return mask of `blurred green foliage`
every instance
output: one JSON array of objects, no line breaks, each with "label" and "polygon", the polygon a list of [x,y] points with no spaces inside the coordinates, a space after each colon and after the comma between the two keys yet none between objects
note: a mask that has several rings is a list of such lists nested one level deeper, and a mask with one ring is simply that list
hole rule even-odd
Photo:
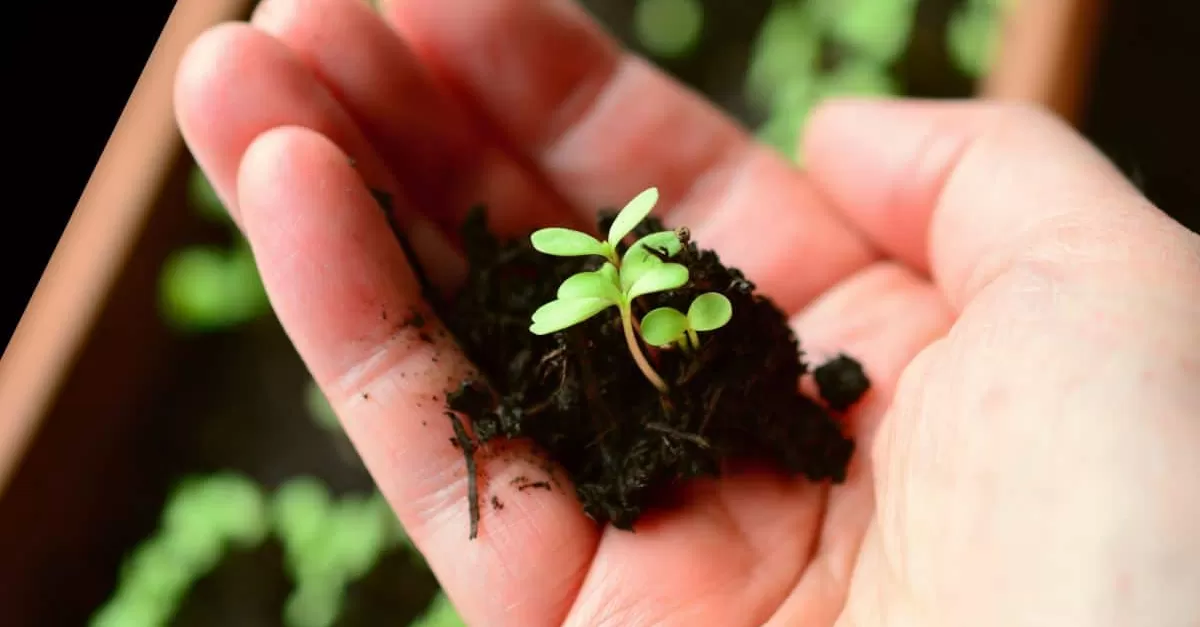
[{"label": "blurred green foliage", "polygon": [[[799,160],[798,149],[809,112],[825,98],[847,95],[862,96],[889,95],[900,93],[889,68],[903,52],[910,36],[916,0],[775,0],[754,46],[746,81],[747,99],[767,113],[767,120],[757,129],[759,138],[793,160]],[[839,53],[835,63],[828,63],[824,55],[831,48]]]},{"label": "blurred green foliage", "polygon": [[634,8],[633,23],[638,40],[654,55],[663,58],[685,58],[698,44],[704,24],[704,7],[700,0],[639,0]]},{"label": "blurred green foliage", "polygon": [[200,243],[175,250],[165,261],[160,276],[160,311],[164,320],[175,329],[186,332],[201,332],[227,330],[269,313],[271,309],[268,297],[262,284],[250,246],[232,222],[226,209],[199,167],[193,167],[189,180],[187,201],[189,209],[206,219],[224,225],[233,241],[229,248]]},{"label": "blurred green foliage", "polygon": [[1011,4],[1011,0],[965,0],[962,6],[954,13],[948,26],[947,41],[952,58],[961,70],[973,76],[981,76],[990,66],[997,50],[1001,33],[998,19]]},{"label": "blurred green foliage", "polygon": [[[918,0],[774,0],[754,45],[745,85],[747,100],[766,114],[766,121],[756,130],[759,138],[791,159],[799,160],[798,149],[809,113],[824,99],[837,96],[873,96],[902,95],[892,69],[907,47],[912,34]],[[951,58],[964,73],[977,77],[987,69],[997,40],[1003,0],[965,0],[956,11],[945,38]],[[825,57],[831,50],[837,53],[834,59]]]},{"label": "blurred green foliage", "polygon": [[[91,627],[159,627],[169,624],[193,584],[212,570],[231,548],[252,549],[272,535],[284,546],[285,565],[295,586],[282,611],[287,627],[329,627],[338,619],[347,586],[366,575],[384,555],[393,550],[406,550],[417,568],[428,568],[409,540],[385,499],[377,492],[333,499],[322,480],[306,476],[293,477],[270,496],[252,481],[235,473],[226,472],[207,476],[186,477],[170,495],[156,533],[139,544],[123,564],[116,594],[92,616]],[[460,626],[464,624],[443,594],[438,596],[427,609],[419,624],[442,627]]]},{"label": "blurred green foliage", "polygon": [[265,499],[257,485],[235,473],[222,473],[217,475],[185,478],[175,489],[163,512],[158,533],[140,543],[125,560],[120,573],[117,592],[92,618],[92,627],[147,627],[167,624],[194,583],[214,568],[230,547],[250,548],[260,543],[267,535],[269,524]]}]

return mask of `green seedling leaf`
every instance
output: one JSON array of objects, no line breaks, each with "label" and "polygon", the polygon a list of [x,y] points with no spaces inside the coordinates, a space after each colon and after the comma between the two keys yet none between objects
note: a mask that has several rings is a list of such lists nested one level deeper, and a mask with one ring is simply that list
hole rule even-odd
[{"label": "green seedling leaf", "polygon": [[900,55],[909,41],[915,10],[915,0],[854,0],[837,6],[837,13],[831,26],[831,36],[836,40],[849,46],[856,51],[884,64],[889,64]]},{"label": "green seedling leaf", "polygon": [[565,257],[595,255],[608,256],[609,248],[602,242],[587,234],[570,229],[558,227],[551,227],[538,230],[531,235],[531,243],[536,250],[545,254]]},{"label": "green seedling leaf", "polygon": [[619,272],[615,266],[611,263],[606,263],[597,271],[605,277],[615,286],[619,286],[620,282],[619,276]]},{"label": "green seedling leaf", "polygon": [[682,338],[688,326],[688,318],[680,312],[670,307],[663,307],[652,310],[640,322],[640,331],[643,338],[650,345],[661,347],[668,346]]},{"label": "green seedling leaf", "polygon": [[[598,271],[578,273],[565,280],[560,286],[557,292],[557,299],[562,300],[571,300],[585,298],[600,298],[608,300],[615,304],[620,301],[621,295],[618,287],[616,270],[608,263]],[[613,268],[606,271],[605,268]]]},{"label": "green seedling leaf", "polygon": [[649,271],[661,266],[664,262],[650,254],[642,248],[630,250],[623,260],[618,282],[621,291],[627,293],[636,282]]},{"label": "green seedling leaf", "polygon": [[608,244],[614,248],[627,235],[643,220],[647,217],[657,202],[659,197],[657,188],[651,187],[638,194],[620,211],[610,228],[608,236]]},{"label": "green seedling leaf", "polygon": [[665,249],[669,256],[676,254],[683,248],[677,236],[673,231],[664,231],[645,236],[636,242],[627,250],[622,262],[619,284],[622,291],[628,291],[644,274],[652,269],[659,267],[664,263],[659,257],[652,253],[650,249]]},{"label": "green seedling leaf", "polygon": [[989,6],[984,2],[976,2],[962,7],[953,14],[947,28],[946,41],[952,60],[959,69],[973,77],[979,77],[990,67],[999,43],[1000,36],[998,7]]},{"label": "green seedling leaf", "polygon": [[724,295],[714,292],[708,292],[697,297],[690,306],[687,316],[687,320],[691,328],[696,331],[711,331],[724,326],[732,317],[732,306],[730,302]]},{"label": "green seedling leaf", "polygon": [[324,526],[333,505],[327,486],[314,478],[307,476],[300,476],[290,480],[276,491],[271,505],[272,515],[275,531],[288,546],[300,550],[319,541],[324,533]]},{"label": "green seedling leaf", "polygon": [[638,278],[628,290],[627,297],[630,301],[639,296],[651,293],[665,291],[678,288],[686,284],[689,275],[686,267],[680,264],[659,262],[658,266],[648,270]]},{"label": "green seedling leaf", "polygon": [[250,246],[242,240],[230,251],[207,245],[189,246],[175,251],[165,260],[160,277],[160,308],[165,321],[181,331],[201,332],[228,329],[270,312],[270,303],[260,279]]},{"label": "green seedling leaf", "polygon": [[555,300],[547,303],[534,312],[530,331],[537,335],[547,335],[584,321],[616,303],[604,298],[587,297],[565,300]]},{"label": "green seedling leaf", "polygon": [[770,109],[776,94],[782,86],[790,82],[811,83],[817,71],[821,37],[814,2],[773,2],[764,20],[753,45],[745,82],[746,97],[757,107]]},{"label": "green seedling leaf", "polygon": [[704,19],[704,5],[698,0],[640,0],[635,7],[633,19],[635,32],[640,43],[657,56],[667,58],[682,58],[692,51],[700,38]]},{"label": "green seedling leaf", "polygon": [[634,255],[646,255],[648,249],[665,252],[667,257],[672,257],[682,251],[682,245],[677,234],[673,231],[661,231],[645,236],[638,240],[626,251],[625,258],[630,258]]},{"label": "green seedling leaf", "polygon": [[899,91],[898,86],[889,74],[887,66],[869,59],[859,58],[848,60],[832,71],[821,77],[817,84],[818,99],[846,96],[873,96],[892,95]]}]

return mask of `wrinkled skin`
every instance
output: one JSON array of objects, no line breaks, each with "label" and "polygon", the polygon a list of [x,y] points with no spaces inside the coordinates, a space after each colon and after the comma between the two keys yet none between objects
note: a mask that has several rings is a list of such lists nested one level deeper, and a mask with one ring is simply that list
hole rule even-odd
[{"label": "wrinkled skin", "polygon": [[[219,25],[194,42],[179,70],[176,106],[184,137],[251,243],[277,314],[388,499],[468,623],[487,626],[608,625],[1194,626],[1200,609],[1200,323],[1200,241],[1143,199],[1095,150],[1050,115],[1029,108],[992,103],[840,102],[817,111],[806,134],[804,172],[773,155],[708,104],[623,51],[568,0],[392,0],[377,15],[361,0],[265,0],[251,23]],[[566,492],[536,490],[508,497],[503,511],[485,509],[478,540],[467,542],[464,462],[442,413],[443,391],[470,368],[446,336],[424,343],[398,321],[420,302],[420,291],[367,186],[396,194],[398,215],[439,289],[452,290],[463,274],[462,256],[447,233],[475,201],[490,204],[497,227],[515,233],[550,223],[588,228],[591,207],[617,206],[651,184],[663,191],[659,209],[668,225],[684,225],[780,304],[816,354],[843,350],[861,359],[875,387],[851,418],[860,447],[846,484],[831,489],[754,472],[696,486],[680,510],[648,518],[636,534],[594,528]],[[531,463],[510,455],[483,464],[495,486],[528,471]]]}]

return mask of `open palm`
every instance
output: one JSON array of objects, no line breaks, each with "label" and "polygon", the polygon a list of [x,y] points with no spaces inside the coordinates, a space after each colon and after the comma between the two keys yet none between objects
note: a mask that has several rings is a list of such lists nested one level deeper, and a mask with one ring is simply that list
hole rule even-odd
[{"label": "open palm", "polygon": [[[875,438],[905,369],[923,349],[944,336],[962,308],[987,283],[986,268],[953,263],[985,239],[945,242],[931,264],[929,216],[979,117],[952,111],[943,117],[960,129],[942,142],[915,104],[907,138],[870,153],[871,129],[845,110],[815,126],[807,148],[811,171],[801,172],[755,141],[712,106],[621,49],[568,0],[392,1],[378,15],[360,0],[265,0],[252,23],[215,27],[192,46],[179,72],[176,107],[186,141],[251,242],[276,313],[336,411],[376,481],[466,621],[480,625],[828,625],[878,613],[918,587],[902,581],[913,573],[889,562],[898,517],[913,517],[906,490],[893,484],[900,461]],[[508,498],[502,511],[484,507],[478,540],[467,541],[466,471],[443,411],[444,393],[471,368],[447,338],[423,343],[402,321],[422,305],[419,285],[368,188],[393,193],[397,216],[438,288],[453,290],[466,267],[452,240],[456,224],[474,203],[487,202],[495,228],[513,235],[552,223],[587,228],[597,207],[618,206],[649,185],[660,188],[666,223],[689,226],[694,239],[743,271],[792,318],[807,351],[845,351],[862,360],[874,386],[849,419],[859,447],[845,484],[832,488],[755,472],[696,484],[682,509],[644,517],[635,533],[595,529],[569,493],[532,491]],[[487,481],[502,494],[511,479],[532,471],[531,462],[510,458],[486,461]],[[922,437],[920,425],[888,425],[889,441]],[[853,582],[860,611],[843,613]],[[919,372],[939,367],[933,350]]]}]

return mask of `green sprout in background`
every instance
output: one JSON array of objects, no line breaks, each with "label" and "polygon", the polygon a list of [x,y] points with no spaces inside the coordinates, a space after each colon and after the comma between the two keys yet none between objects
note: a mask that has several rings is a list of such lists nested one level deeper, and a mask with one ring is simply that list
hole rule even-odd
[{"label": "green sprout in background", "polygon": [[[90,627],[159,627],[169,624],[193,585],[216,567],[230,549],[251,550],[273,535],[283,545],[288,573],[296,584],[283,609],[284,624],[290,627],[331,627],[340,615],[347,586],[365,575],[391,550],[406,550],[416,563],[427,569],[384,498],[377,492],[334,499],[323,482],[308,476],[293,477],[270,496],[249,479],[229,472],[184,479],[169,497],[157,533],[139,544],[123,565],[117,593],[91,617]],[[464,624],[441,591],[418,621],[430,627],[458,627]]]},{"label": "green sprout in background", "polygon": [[229,548],[253,548],[265,539],[269,525],[265,500],[258,485],[233,473],[222,473],[208,477],[184,479],[175,489],[163,512],[159,529],[155,535],[143,541],[125,561],[120,572],[117,592],[92,618],[91,627],[148,627],[168,624],[192,585],[215,567]]},{"label": "green sprout in background", "polygon": [[640,330],[643,338],[648,344],[663,348],[674,346],[688,352],[698,349],[700,345],[698,332],[712,331],[724,326],[732,317],[732,305],[724,295],[714,292],[708,292],[697,297],[691,304],[686,315],[673,308],[667,307],[656,308],[642,318]]},{"label": "green sprout in background", "polygon": [[[766,113],[766,120],[756,129],[759,139],[799,163],[798,149],[809,114],[824,99],[841,96],[899,96],[902,91],[891,71],[911,41],[918,0],[775,0],[755,40],[744,89],[751,104]],[[955,65],[969,76],[978,77],[988,69],[997,44],[999,24],[1007,0],[965,0],[953,16],[944,40]],[[824,44],[832,44],[841,57],[830,67],[823,66],[821,57]]]},{"label": "green sprout in background", "polygon": [[651,53],[661,58],[675,59],[687,57],[698,44],[704,23],[704,7],[700,0],[639,0],[634,8],[633,25],[638,41]]},{"label": "green sprout in background", "polygon": [[991,65],[999,45],[1001,31],[998,18],[1009,8],[1011,0],[965,0],[952,16],[948,27],[947,43],[952,58],[959,69],[972,76],[981,76]]},{"label": "green sprout in background", "polygon": [[629,247],[623,255],[618,255],[617,246],[651,211],[659,198],[658,189],[651,187],[635,196],[617,215],[610,228],[606,242],[584,233],[560,227],[542,229],[532,234],[531,241],[535,249],[546,254],[565,257],[597,255],[607,260],[599,270],[578,273],[566,279],[558,289],[556,299],[540,307],[532,316],[531,332],[542,335],[556,332],[584,321],[611,307],[616,307],[620,315],[627,344],[634,361],[649,381],[664,394],[669,390],[667,385],[646,359],[634,334],[632,304],[639,296],[676,289],[688,283],[689,273],[685,266],[660,259],[655,252],[669,258],[683,249],[679,237],[674,231],[661,231],[644,236]]},{"label": "green sprout in background", "polygon": [[264,288],[249,244],[232,223],[224,206],[201,170],[194,166],[188,184],[188,205],[198,215],[226,226],[235,240],[231,248],[200,244],[187,246],[175,251],[165,260],[160,277],[160,310],[166,322],[178,330],[194,332],[226,330],[262,316],[270,311],[270,304]]},{"label": "green sprout in background", "polygon": [[[418,568],[429,571],[423,557],[413,546],[388,503],[377,490],[335,499],[326,484],[313,476],[293,476],[271,495],[250,479],[233,472],[186,477],[170,492],[156,533],[141,542],[123,562],[115,594],[92,617],[90,627],[162,627],[169,624],[193,586],[216,567],[231,550],[252,550],[273,536],[283,547],[287,572],[295,586],[281,613],[286,627],[330,627],[339,618],[348,586],[366,575],[389,551],[404,551]],[[423,627],[461,627],[465,624],[441,590],[413,624]],[[310,380],[305,391],[311,418],[327,430],[340,432],[340,423],[318,386]]]}]

